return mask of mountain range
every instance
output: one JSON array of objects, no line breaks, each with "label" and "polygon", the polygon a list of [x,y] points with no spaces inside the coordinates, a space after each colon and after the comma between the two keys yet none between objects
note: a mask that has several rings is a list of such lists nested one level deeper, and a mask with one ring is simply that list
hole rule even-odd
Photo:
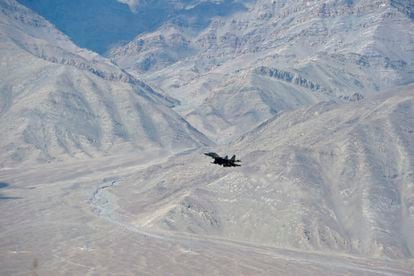
[{"label": "mountain range", "polygon": [[128,42],[139,34],[155,30],[166,22],[170,22],[189,27],[195,31],[205,28],[210,23],[210,18],[220,15],[227,15],[244,9],[243,1],[233,0],[208,1],[202,0],[143,0],[139,1],[133,0],[129,1],[107,0],[90,0],[86,1],[80,0],[67,1],[63,0],[18,0],[23,4],[35,11],[50,21],[60,30],[71,37],[73,41],[81,47],[85,47],[99,53],[104,53],[117,44]]},{"label": "mountain range", "polygon": [[159,88],[182,103],[178,111],[198,129],[215,141],[231,140],[281,112],[302,106],[330,100],[348,100],[353,97],[359,98],[380,92],[396,86],[412,83],[414,74],[412,54],[414,50],[412,9],[413,4],[408,1],[311,1],[305,5],[300,1],[257,1],[247,10],[225,18],[215,18],[206,30],[195,36],[188,35],[188,29],[169,24],[153,33],[141,35],[126,45],[111,50],[109,55],[116,63],[130,72],[141,75],[151,84]]},{"label": "mountain range", "polygon": [[[414,268],[414,138],[414,3],[409,0],[317,0],[313,1],[259,0],[106,0],[98,1],[0,0],[0,211],[0,274],[65,275],[360,275],[412,275]],[[236,154],[242,167],[224,168],[213,164],[203,153],[213,151],[223,156]]]},{"label": "mountain range", "polygon": [[199,145],[209,145],[210,141],[170,108],[176,101],[158,93],[142,81],[134,77],[104,58],[88,50],[79,48],[44,19],[12,1],[1,1],[2,12],[0,29],[2,54],[1,59],[1,132],[3,133],[0,146],[3,166],[9,162],[64,160],[66,158],[77,158],[134,151],[140,152],[154,148],[177,151]]}]

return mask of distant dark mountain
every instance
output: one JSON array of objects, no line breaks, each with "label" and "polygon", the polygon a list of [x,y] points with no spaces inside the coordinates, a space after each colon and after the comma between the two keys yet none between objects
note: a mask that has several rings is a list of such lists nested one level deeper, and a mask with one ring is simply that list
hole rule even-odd
[{"label": "distant dark mountain", "polygon": [[189,26],[197,30],[205,28],[209,23],[212,17],[228,15],[236,11],[244,9],[244,5],[234,0],[212,1],[180,0],[156,0],[140,1],[138,7],[132,10],[126,5],[114,0],[70,0],[17,0],[21,3],[40,14],[51,22],[60,30],[69,36],[78,46],[90,49],[102,54],[112,46],[122,42],[128,42],[140,33],[153,31],[164,23],[170,21],[178,25]]}]

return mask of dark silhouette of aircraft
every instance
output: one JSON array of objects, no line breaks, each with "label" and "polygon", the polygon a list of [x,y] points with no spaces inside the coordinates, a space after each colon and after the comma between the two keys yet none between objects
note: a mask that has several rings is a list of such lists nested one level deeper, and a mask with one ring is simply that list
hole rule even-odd
[{"label": "dark silhouette of aircraft", "polygon": [[213,152],[208,152],[210,153],[204,153],[205,155],[213,158],[215,160],[211,163],[221,165],[224,167],[231,167],[242,166],[239,164],[235,164],[241,162],[240,160],[236,160],[236,156],[234,154],[230,160],[227,155],[224,158]]}]

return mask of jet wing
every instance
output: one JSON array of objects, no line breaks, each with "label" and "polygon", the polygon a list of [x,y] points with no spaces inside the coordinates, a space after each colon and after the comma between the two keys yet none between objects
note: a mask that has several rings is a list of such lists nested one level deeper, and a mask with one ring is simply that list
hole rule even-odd
[{"label": "jet wing", "polygon": [[217,154],[213,152],[208,152],[210,153],[204,153],[204,154],[213,158],[219,158],[221,157]]}]

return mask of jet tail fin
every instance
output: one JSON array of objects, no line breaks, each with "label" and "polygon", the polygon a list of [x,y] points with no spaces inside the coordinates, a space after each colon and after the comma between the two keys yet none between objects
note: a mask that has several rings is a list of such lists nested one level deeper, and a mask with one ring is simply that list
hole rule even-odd
[{"label": "jet tail fin", "polygon": [[233,155],[231,159],[230,160],[234,162],[235,160],[236,162],[236,155]]}]

